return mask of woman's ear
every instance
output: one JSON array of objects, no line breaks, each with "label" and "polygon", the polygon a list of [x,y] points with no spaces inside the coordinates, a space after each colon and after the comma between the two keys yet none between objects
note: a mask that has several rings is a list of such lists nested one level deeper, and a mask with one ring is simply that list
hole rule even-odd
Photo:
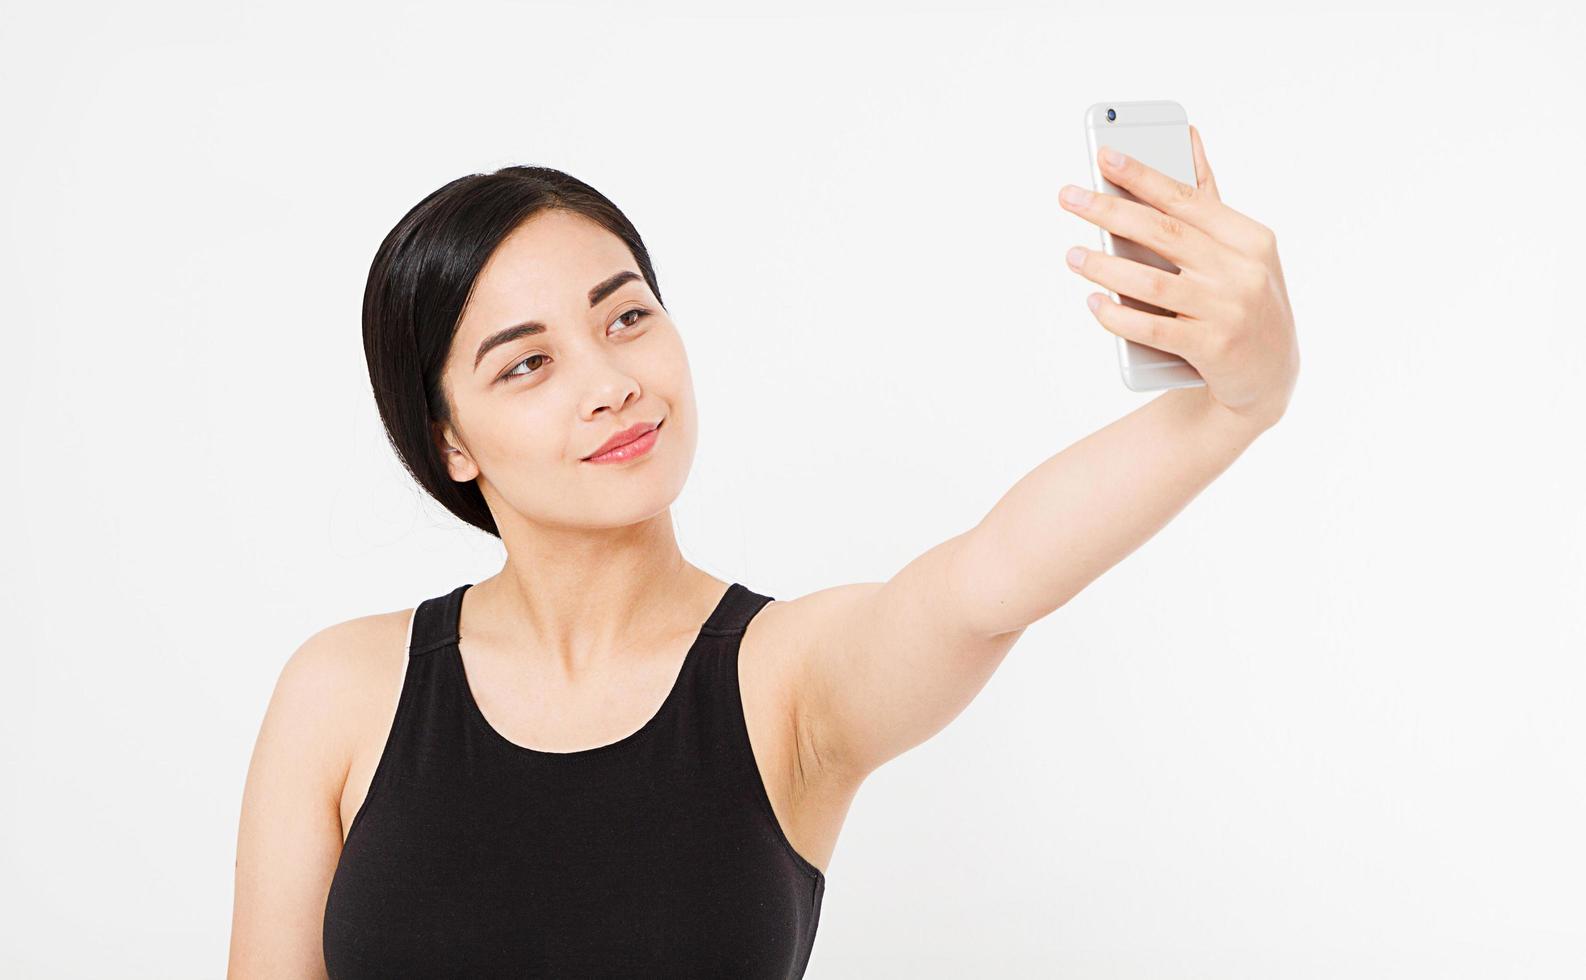
[{"label": "woman's ear", "polygon": [[436,447],[451,478],[458,482],[466,482],[475,478],[478,473],[467,453],[451,444],[456,440],[450,429],[439,424],[432,424],[432,435]]}]

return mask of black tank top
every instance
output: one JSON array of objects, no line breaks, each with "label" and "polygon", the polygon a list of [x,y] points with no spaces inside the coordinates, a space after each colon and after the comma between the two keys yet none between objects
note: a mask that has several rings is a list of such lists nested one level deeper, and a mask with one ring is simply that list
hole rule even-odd
[{"label": "black tank top", "polygon": [[803,975],[813,945],[826,878],[795,851],[777,823],[748,740],[737,670],[739,643],[750,619],[772,598],[731,583],[692,643],[673,687],[658,712],[639,730],[613,743],[573,753],[542,752],[514,744],[489,725],[471,694],[457,643],[464,586],[419,604],[413,616],[406,670],[395,716],[365,800],[353,820],[323,910],[323,949],[329,977],[668,977],[795,978]]}]

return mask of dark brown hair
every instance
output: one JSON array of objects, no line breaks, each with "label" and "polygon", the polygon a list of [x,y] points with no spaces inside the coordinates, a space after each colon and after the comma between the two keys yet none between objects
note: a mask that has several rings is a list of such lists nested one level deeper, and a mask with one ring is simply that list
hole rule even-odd
[{"label": "dark brown hair", "polygon": [[462,483],[452,480],[434,436],[434,424],[452,423],[452,407],[441,383],[441,375],[463,310],[479,274],[501,242],[522,223],[544,211],[559,210],[588,217],[624,241],[658,303],[662,297],[648,252],[630,220],[606,196],[566,173],[548,167],[510,166],[491,173],[462,176],[435,190],[408,211],[382,241],[370,266],[362,308],[363,339],[371,386],[388,439],[406,469],[427,492],[461,520],[499,538],[499,531],[475,480]]}]

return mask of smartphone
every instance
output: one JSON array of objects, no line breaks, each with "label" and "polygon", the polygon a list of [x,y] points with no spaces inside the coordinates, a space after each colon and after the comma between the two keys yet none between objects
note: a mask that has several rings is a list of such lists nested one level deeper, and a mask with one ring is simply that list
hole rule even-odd
[{"label": "smartphone", "polygon": [[[1108,145],[1185,184],[1198,187],[1186,112],[1178,102],[1164,101],[1101,102],[1086,109],[1085,124],[1093,190],[1132,201],[1141,200],[1104,178],[1098,162],[1099,148]],[[1125,386],[1136,392],[1205,385],[1204,380],[1188,362],[1176,355],[1120,337],[1116,338],[1121,373]],[[1127,258],[1176,274],[1180,268],[1139,243],[1114,235],[1102,228],[1102,250],[1108,254]],[[1108,294],[1123,305],[1159,315],[1174,317],[1174,312],[1107,289]]]}]

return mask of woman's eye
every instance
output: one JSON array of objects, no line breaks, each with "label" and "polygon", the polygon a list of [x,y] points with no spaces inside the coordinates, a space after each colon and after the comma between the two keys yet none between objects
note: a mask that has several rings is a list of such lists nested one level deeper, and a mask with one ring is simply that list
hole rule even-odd
[{"label": "woman's eye", "polygon": [[[643,318],[650,316],[651,312],[643,308],[635,308],[624,313],[618,317],[618,321],[624,324],[619,332],[625,332],[636,327]],[[503,380],[510,378],[524,378],[529,377],[538,372],[538,368],[527,371],[517,370],[537,358],[547,359],[546,355],[537,353],[527,356],[514,364],[511,370],[502,376]],[[630,322],[628,317],[635,317]]]},{"label": "woman's eye", "polygon": [[521,378],[531,376],[536,371],[518,372],[516,369],[537,358],[544,358],[547,356],[537,353],[528,356],[515,363],[512,370],[503,375],[503,379],[510,378]]},{"label": "woman's eye", "polygon": [[[619,322],[625,322],[625,329],[633,327],[642,319],[650,315],[650,311],[642,308],[635,308],[624,313],[618,318]],[[623,319],[629,316],[635,316],[638,318],[631,322],[627,322]]]}]

